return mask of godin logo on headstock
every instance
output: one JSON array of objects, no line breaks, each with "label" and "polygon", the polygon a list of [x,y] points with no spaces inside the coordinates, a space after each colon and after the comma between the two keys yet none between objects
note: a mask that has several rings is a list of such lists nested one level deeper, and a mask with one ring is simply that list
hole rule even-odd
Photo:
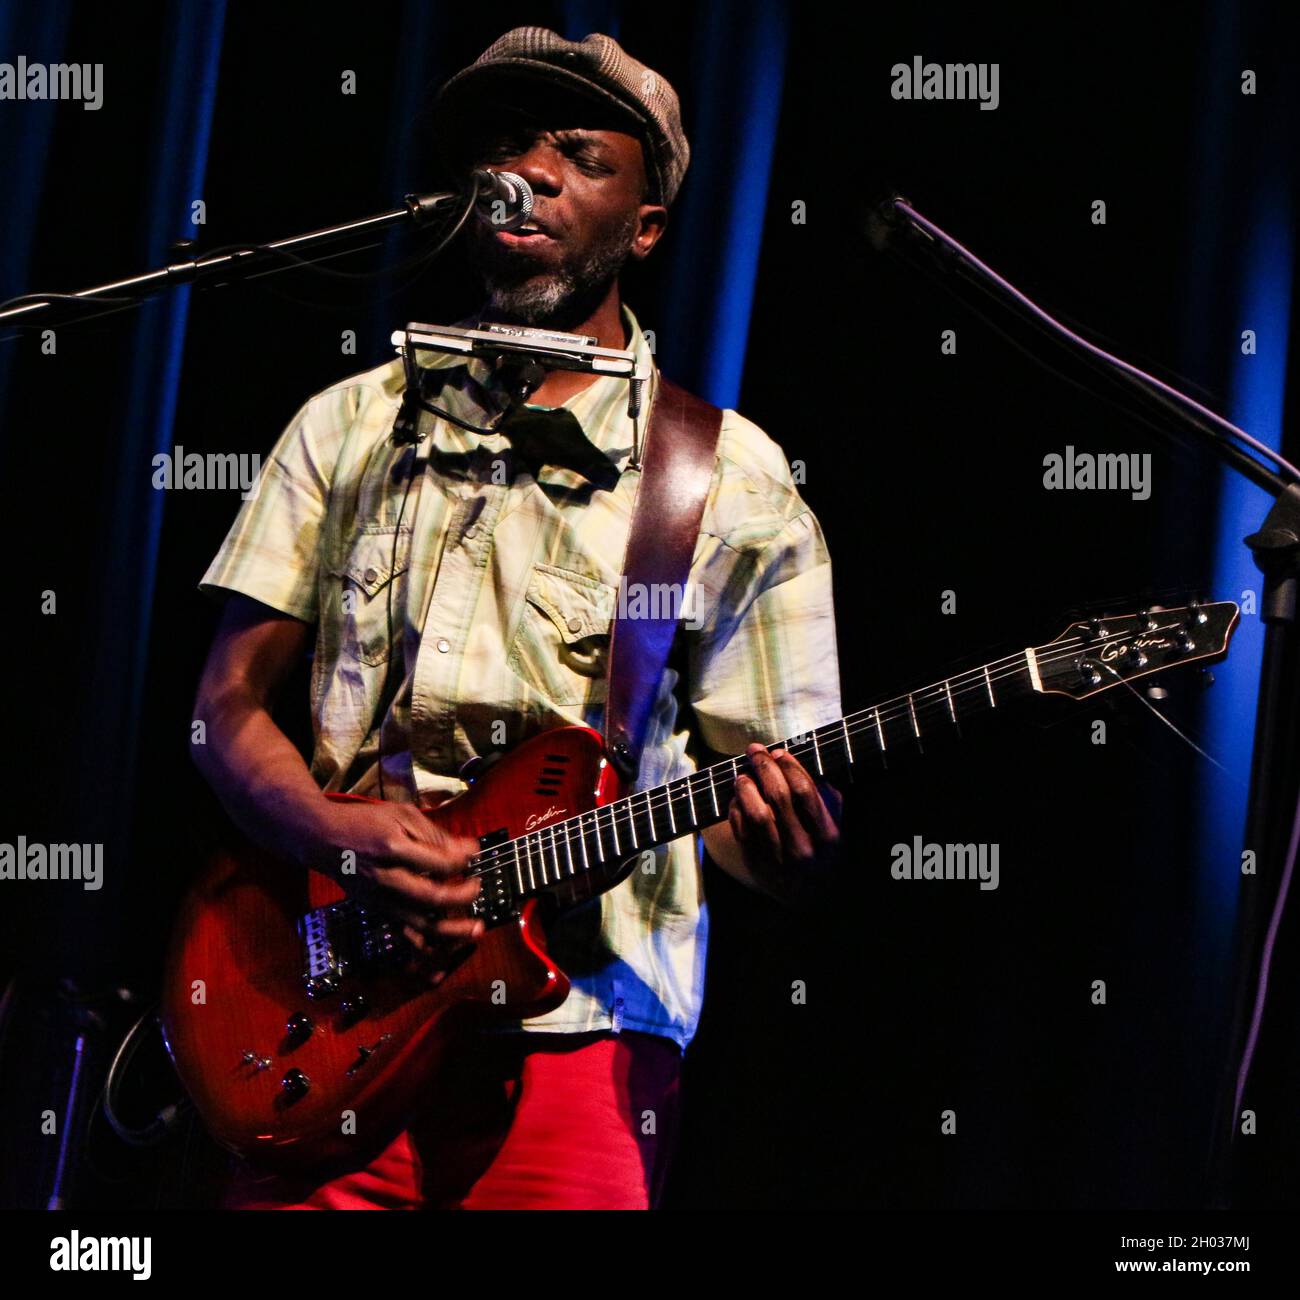
[{"label": "godin logo on headstock", "polygon": [[[1132,651],[1141,651],[1153,648],[1166,649],[1172,648],[1174,643],[1167,637],[1151,635],[1142,635],[1131,643]],[[1099,656],[1102,662],[1109,662],[1124,656],[1130,652],[1130,646],[1125,644],[1112,643],[1103,647]]]},{"label": "godin logo on headstock", "polygon": [[525,824],[525,830],[529,831],[549,820],[564,813],[566,809],[556,807],[552,805],[543,813],[530,815]]}]

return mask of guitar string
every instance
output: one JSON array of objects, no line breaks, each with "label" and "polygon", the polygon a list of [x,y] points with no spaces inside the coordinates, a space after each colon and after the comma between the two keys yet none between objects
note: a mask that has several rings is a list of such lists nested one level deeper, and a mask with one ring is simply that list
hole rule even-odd
[{"label": "guitar string", "polygon": [[[687,775],[650,791],[642,791],[491,848],[473,859],[477,869],[469,874],[479,876],[511,867],[522,869],[521,845],[528,839],[536,850],[544,870],[547,851],[558,870],[558,849],[572,850],[575,829],[580,843],[590,830],[595,832],[598,851],[602,848],[601,833],[608,828],[617,836],[616,818],[622,804],[626,805],[626,823],[637,851],[634,818],[641,811],[664,811],[685,797],[693,801],[695,794],[716,796],[716,784],[709,774],[730,767],[731,775],[722,780],[734,782],[746,757],[742,755]],[[826,733],[825,744],[838,745],[846,731],[851,735],[869,732],[915,712],[918,706],[928,710],[947,697],[956,682],[958,694],[980,693],[985,683],[1004,681],[1028,669],[1024,650],[965,673],[846,716],[812,731]],[[1048,666],[1074,656],[1074,648],[1086,641],[1076,636],[1033,649],[1036,662]],[[1107,642],[1113,645],[1130,638],[1165,631],[1180,625],[1181,620],[1170,624],[1119,635]],[[820,746],[811,740],[783,747],[796,755],[819,751]],[[610,812],[606,826],[601,825],[600,813]],[[906,701],[907,707],[892,708],[897,701]],[[1125,681],[1107,665],[1117,682]],[[640,795],[641,808],[632,802]]]},{"label": "guitar string", "polygon": [[[993,682],[1004,681],[1027,669],[1024,650],[973,670],[968,670],[947,680],[949,687],[956,685],[955,694],[961,695],[984,690],[985,669],[999,669],[990,676]],[[847,724],[851,735],[875,729],[878,717],[881,726],[891,723],[909,712],[905,707],[889,712],[896,701],[907,699],[905,695],[882,701],[879,705],[856,711],[815,730],[828,730],[843,735],[843,724]],[[526,838],[539,836],[544,832],[534,831],[498,846],[493,846],[474,859],[475,863],[495,866],[498,859],[504,861],[508,855],[512,862],[518,859],[518,852],[514,847]],[[621,798],[614,803],[584,812],[546,829],[546,833],[553,829],[572,826],[589,817],[594,819],[598,812],[604,812],[651,792],[640,791]],[[679,779],[687,781],[705,777],[707,773],[742,763],[746,756],[740,755],[706,767]],[[912,693],[913,703],[919,696],[923,708],[930,707],[930,691],[939,692],[941,687],[927,686]],[[653,809],[666,808],[671,796],[658,795],[657,791],[668,788],[661,786],[656,789],[651,802],[642,805]],[[1073,651],[1044,660],[1051,663],[1055,658],[1068,657]],[[1072,642],[1063,644],[1078,644],[1082,638],[1075,638]],[[962,685],[963,679],[972,679]],[[803,751],[805,746],[801,744],[798,748]]]},{"label": "guitar string", "polygon": [[[637,849],[633,819],[637,811],[632,801],[638,794],[643,796],[646,810],[667,808],[683,794],[672,795],[673,784],[686,787],[687,797],[693,801],[695,780],[708,775],[710,792],[716,804],[716,786],[711,774],[721,768],[731,768],[731,775],[723,779],[734,783],[746,758],[742,754],[658,787],[659,792],[642,791],[510,841],[472,859],[477,869],[468,874],[481,877],[513,867],[522,885],[521,843],[534,840],[543,869],[543,888],[577,875],[546,881],[543,835],[551,835],[550,850],[554,867],[559,872],[557,841],[561,839],[571,861],[575,829],[580,844],[585,840],[588,830],[595,830],[598,853],[602,850],[600,813],[609,811],[609,827],[617,837],[616,814],[620,804],[627,804],[627,828],[633,832],[633,849]],[[869,732],[915,712],[918,697],[922,708],[931,708],[938,696],[948,697],[954,684],[958,685],[957,694],[980,693],[982,686],[995,681],[1005,681],[1028,669],[1028,657],[1024,649],[932,685],[854,712],[801,735],[827,731],[826,744],[837,745],[843,736]],[[1086,643],[1086,638],[1074,637],[1031,648],[1035,661],[1049,666],[1075,656],[1075,647]],[[1135,637],[1166,631],[1181,624],[1179,620],[1169,624],[1119,635],[1107,642],[1113,645]],[[820,750],[816,742],[802,741],[797,744],[784,746],[790,753]],[[1110,686],[1129,683],[1109,663],[1104,665],[1116,680]],[[909,707],[892,709],[896,702],[907,699]],[[614,856],[622,860],[623,855],[617,851]],[[534,880],[531,892],[538,891]],[[593,825],[584,825],[589,817]]]},{"label": "guitar string", "polygon": [[[716,806],[716,786],[711,773],[730,767],[731,775],[723,779],[734,784],[747,757],[742,754],[658,787],[658,791],[640,791],[620,799],[490,849],[472,859],[477,869],[468,874],[481,877],[513,867],[522,886],[521,844],[534,841],[543,870],[543,889],[564,879],[582,878],[575,874],[546,881],[543,836],[549,834],[553,867],[559,872],[558,843],[561,839],[571,862],[575,831],[580,844],[584,843],[589,829],[595,830],[598,853],[602,850],[600,813],[609,811],[609,828],[617,838],[616,815],[620,804],[627,804],[627,827],[632,833],[634,851],[639,849],[635,837],[633,798],[643,796],[645,808],[650,811],[653,826],[653,810],[667,808],[683,797],[681,786],[693,804],[695,780],[708,775],[709,792]],[[945,680],[841,717],[836,721],[800,734],[812,736],[825,731],[827,745],[840,744],[842,737],[869,732],[915,712],[918,698],[922,708],[930,709],[941,694],[947,700],[955,682],[958,694],[980,693],[982,686],[1009,679],[1029,670],[1028,654],[1022,650]],[[1043,647],[1031,647],[1035,662],[1049,666],[1075,656],[1075,647],[1086,643],[1085,637],[1059,639]],[[1182,619],[1166,625],[1118,635],[1107,642],[1112,645],[1136,637],[1157,633],[1179,626]],[[810,750],[820,753],[816,740],[782,746],[789,752],[807,754]],[[1102,664],[1115,679],[1109,686],[1130,684],[1109,664]],[[529,861],[531,893],[538,892]],[[902,700],[907,700],[907,709],[892,707]],[[672,795],[673,784],[679,785],[679,794]],[[845,745],[852,766],[851,747]],[[622,853],[616,851],[615,858],[625,860]],[[590,817],[592,826],[585,824]]]},{"label": "guitar string", "polygon": [[[1108,663],[1103,665],[1116,679],[1113,685],[1122,685],[1159,721],[1195,751],[1231,779],[1233,773],[1198,744],[1188,735],[1154,706],[1147,697],[1135,690],[1129,681],[1115,673]],[[1241,789],[1246,787],[1237,782]]]},{"label": "guitar string", "polygon": [[[542,837],[549,834],[551,856],[558,872],[557,839],[570,857],[576,836],[579,843],[594,829],[599,847],[601,834],[600,813],[609,812],[608,826],[616,831],[614,820],[620,804],[627,804],[628,828],[634,829],[631,819],[638,811],[666,809],[675,799],[680,801],[683,793],[671,794],[674,784],[688,786],[691,800],[697,794],[704,797],[705,789],[694,790],[692,783],[707,784],[699,779],[708,776],[708,794],[716,800],[717,787],[710,774],[731,767],[731,775],[722,780],[734,782],[746,757],[739,755],[689,774],[652,791],[635,792],[612,803],[590,810],[538,831],[533,831],[487,850],[473,859],[476,869],[467,874],[478,878],[514,867],[522,875],[521,843],[526,840],[534,841],[540,861],[546,849]],[[888,711],[897,700],[909,699],[907,695],[894,697],[877,705],[845,715],[840,720],[809,731],[827,731],[826,744],[837,744],[846,733],[851,736],[875,730],[912,712],[919,696],[923,710],[933,706],[931,694],[948,696],[944,686],[950,689],[957,683],[956,695],[981,694],[987,682],[1005,681],[1028,669],[1026,653],[1022,650],[946,679],[945,683],[921,688],[910,694],[911,708]],[[1048,665],[1073,656],[1074,650],[1064,648],[1083,644],[1084,637],[1048,643],[1059,650],[1055,655],[1044,655],[1034,647],[1035,660]],[[810,741],[783,747],[797,755],[815,747]],[[643,797],[642,810],[635,808],[632,801],[639,795]],[[633,849],[638,848],[633,833]],[[1111,645],[1125,638],[1119,636]],[[543,887],[553,883],[544,880]]]},{"label": "guitar string", "polygon": [[[544,854],[549,850],[554,860],[556,852],[556,840],[562,831],[565,849],[573,844],[572,830],[577,829],[580,840],[590,830],[595,830],[599,852],[601,832],[607,828],[617,833],[616,817],[622,803],[627,805],[627,827],[632,832],[633,848],[637,848],[633,818],[640,809],[633,805],[634,798],[642,797],[642,807],[651,811],[664,810],[688,794],[682,787],[720,769],[732,768],[731,776],[722,779],[734,781],[746,757],[741,755],[670,782],[653,792],[640,791],[598,808],[494,847],[473,860],[485,869],[471,874],[482,874],[521,863],[520,847],[526,839],[532,841],[545,867]],[[933,707],[935,701],[947,695],[941,683],[912,692],[910,707],[888,711],[894,700],[854,713],[815,729],[818,733],[826,732],[826,744],[839,744],[847,723],[850,734],[869,732],[886,723],[891,723],[914,712],[918,701],[923,709]],[[987,681],[1004,681],[1027,670],[1024,650],[982,667],[955,676],[947,681],[948,686],[965,678],[975,678],[969,685],[958,687],[958,694],[981,693],[986,668],[1000,667],[998,673],[987,673]],[[1057,648],[1056,654],[1035,654],[1038,662],[1047,665],[1072,657],[1075,651],[1062,648],[1080,644],[1081,637],[1050,643],[1041,649]],[[1128,638],[1161,632],[1180,625],[1176,622],[1119,636],[1108,643],[1116,644]],[[820,747],[808,740],[795,745],[786,745],[787,750],[803,754],[815,751]],[[699,780],[700,791],[690,784],[689,797],[707,792],[705,787],[715,783]],[[602,826],[599,814],[609,811],[607,826]],[[551,835],[552,843],[548,846],[542,838]],[[1010,665],[1009,671],[1002,671],[1000,665]],[[673,786],[678,786],[678,793],[673,793]],[[590,817],[592,825],[583,824]]]},{"label": "guitar string", "polygon": [[[826,733],[826,744],[838,744],[847,723],[851,735],[871,731],[906,717],[918,707],[928,709],[945,700],[952,686],[957,685],[956,695],[982,694],[988,683],[1008,680],[1028,670],[1023,649],[979,668],[965,671],[943,682],[918,689],[910,694],[910,702],[893,709],[895,702],[909,701],[909,696],[905,694],[853,713],[813,730]],[[596,812],[611,811],[610,824],[620,804],[627,802],[629,817],[640,810],[631,806],[633,798],[642,797],[642,807],[656,812],[683,798],[683,791],[673,795],[671,787],[704,777],[711,771],[732,767],[745,761],[742,755],[687,775],[657,788],[654,792],[638,791],[615,802],[555,824],[555,829],[580,823],[586,817],[596,818]],[[549,833],[552,828],[545,828],[484,851],[475,861],[493,866],[510,854],[512,862],[519,856],[511,847],[529,838],[535,839],[539,852],[545,851],[540,836]],[[1077,647],[1084,638],[1070,638],[1050,643],[1040,648],[1033,648],[1037,663],[1048,665],[1073,657],[1075,651],[1065,647]],[[1117,644],[1128,638],[1153,634],[1179,625],[1177,621],[1170,624],[1119,635],[1108,643]],[[784,747],[804,754],[819,747],[810,741]],[[701,793],[705,792],[706,781],[700,780]],[[1054,647],[1056,654],[1042,653]],[[647,793],[653,793],[651,800],[644,799]],[[775,747],[782,747],[781,742],[774,742]],[[599,835],[601,826],[593,827]],[[999,671],[986,673],[985,668]],[[973,679],[963,686],[964,679]]]}]

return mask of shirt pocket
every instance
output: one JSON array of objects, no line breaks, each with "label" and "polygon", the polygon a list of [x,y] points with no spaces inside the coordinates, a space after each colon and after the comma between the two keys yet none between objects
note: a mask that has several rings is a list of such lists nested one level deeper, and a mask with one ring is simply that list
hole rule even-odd
[{"label": "shirt pocket", "polygon": [[556,705],[582,705],[605,700],[606,674],[611,624],[618,592],[609,584],[569,570],[541,564],[534,566],[525,595],[524,607],[508,659],[510,669]]},{"label": "shirt pocket", "polygon": [[[394,527],[376,525],[363,527],[342,562],[329,571],[339,580],[340,621],[344,653],[370,666],[382,664],[390,658],[393,644],[403,633],[405,584],[396,581],[409,567],[410,533],[404,528],[399,534]],[[391,598],[391,637],[389,619]]]}]

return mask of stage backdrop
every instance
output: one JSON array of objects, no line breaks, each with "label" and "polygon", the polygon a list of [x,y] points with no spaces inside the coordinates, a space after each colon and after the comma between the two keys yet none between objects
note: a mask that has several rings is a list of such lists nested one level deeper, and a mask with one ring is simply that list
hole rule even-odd
[{"label": "stage backdrop", "polygon": [[[173,242],[262,241],[387,208],[440,181],[424,115],[429,90],[515,24],[609,33],[679,88],[694,158],[664,242],[623,286],[670,377],[756,421],[781,444],[829,538],[835,568],[843,700],[852,708],[1059,633],[1069,611],[1103,600],[1124,607],[1183,584],[1232,600],[1260,585],[1237,541],[1263,517],[1263,496],[1228,480],[1204,451],[1171,445],[1119,405],[1119,391],[866,244],[868,207],[889,185],[1100,342],[1180,383],[1279,446],[1292,344],[1296,155],[1293,77],[1278,19],[1226,3],[1027,19],[940,5],[910,17],[763,1],[657,5],[373,3],[342,12],[308,5],[56,3],[0,6],[0,62],[102,64],[101,104],[0,101],[0,295],[71,289],[161,264]],[[670,1199],[679,1206],[1164,1206],[1195,1201],[1222,1054],[1261,628],[1249,615],[1211,691],[1191,672],[1158,707],[1224,765],[1208,764],[1132,697],[1010,720],[858,780],[848,792],[846,863],[818,916],[790,917],[709,870],[713,925],[705,1019],[688,1059],[687,1120]],[[61,979],[94,996],[121,985],[152,998],[172,912],[218,822],[214,803],[190,765],[191,701],[217,611],[194,587],[240,504],[235,492],[157,489],[154,457],[188,451],[263,455],[307,395],[390,357],[389,332],[410,319],[453,321],[474,303],[473,284],[454,254],[413,273],[381,273],[419,245],[401,233],[321,274],[285,273],[236,287],[175,291],[134,310],[0,343],[0,490],[11,543],[3,841],[103,843],[101,890],[0,881],[5,966],[35,1003]],[[36,1185],[54,1157],[15,1118],[60,1096],[69,1038],[32,1027],[21,1081],[7,1050],[3,1142]],[[916,837],[1000,846],[998,889],[892,879],[892,847]],[[1044,457],[1070,449],[1149,457],[1149,492],[1053,492],[1044,486]],[[896,66],[915,60],[997,65],[997,102],[899,99]],[[1260,1059],[1278,1099],[1294,1074],[1291,924]],[[1270,1196],[1297,1196],[1282,1143],[1253,1176]],[[157,1167],[142,1160],[112,1198],[157,1199]],[[307,745],[304,668],[284,707],[284,725]],[[108,1181],[79,1169],[81,1195],[108,1200]]]}]

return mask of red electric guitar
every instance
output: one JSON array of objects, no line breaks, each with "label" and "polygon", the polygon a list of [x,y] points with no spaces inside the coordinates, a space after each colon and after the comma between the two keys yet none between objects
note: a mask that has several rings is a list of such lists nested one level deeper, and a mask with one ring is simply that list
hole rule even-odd
[{"label": "red electric guitar", "polygon": [[[724,820],[744,758],[733,758],[659,787],[624,796],[596,731],[570,725],[540,734],[506,755],[466,792],[426,814],[455,833],[475,836],[482,845],[471,866],[482,884],[474,909],[489,928],[470,954],[435,988],[411,975],[400,929],[350,898],[324,874],[298,870],[248,846],[219,856],[186,899],[173,939],[162,1006],[164,1037],[182,1079],[213,1135],[223,1144],[275,1167],[316,1166],[374,1151],[394,1138],[468,1021],[483,1016],[526,1017],[551,1009],[567,996],[568,980],[547,956],[541,922],[543,903],[565,908],[614,887],[631,872],[641,852]],[[1017,697],[1054,693],[1081,699],[1164,669],[1223,657],[1240,612],[1225,601],[1073,623],[1050,644],[1030,648],[780,742],[815,775],[880,761],[979,710],[997,710]]]}]

